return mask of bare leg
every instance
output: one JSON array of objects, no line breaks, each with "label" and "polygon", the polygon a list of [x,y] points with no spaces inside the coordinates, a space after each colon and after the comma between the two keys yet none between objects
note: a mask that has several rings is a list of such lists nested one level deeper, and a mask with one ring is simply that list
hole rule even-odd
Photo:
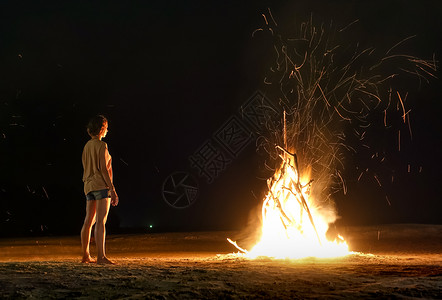
[{"label": "bare leg", "polygon": [[83,226],[82,227],[81,233],[82,255],[83,255],[82,260],[83,263],[89,263],[93,262],[93,261],[90,255],[90,249],[89,249],[91,233],[92,226],[94,225],[96,216],[96,201],[94,200],[88,200],[90,201],[86,201],[86,214]]},{"label": "bare leg", "polygon": [[105,241],[106,231],[105,226],[107,219],[108,214],[110,205],[110,198],[103,198],[105,199],[97,200],[96,213],[95,236],[96,245],[98,254],[97,259],[97,263],[102,264],[114,264],[106,257],[105,250]]}]

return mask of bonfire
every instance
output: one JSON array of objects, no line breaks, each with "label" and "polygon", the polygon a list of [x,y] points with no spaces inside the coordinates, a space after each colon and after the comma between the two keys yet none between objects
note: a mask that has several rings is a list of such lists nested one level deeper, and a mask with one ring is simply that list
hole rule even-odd
[{"label": "bonfire", "polygon": [[[274,175],[267,181],[268,191],[262,203],[261,233],[255,246],[248,250],[242,248],[234,241],[227,239],[247,257],[265,256],[278,258],[325,257],[335,257],[349,254],[348,246],[343,237],[338,235],[332,242],[326,238],[329,225],[338,219],[332,195],[338,191],[346,192],[347,188],[343,174],[345,153],[364,153],[383,162],[382,152],[370,143],[370,139],[375,141],[382,132],[397,129],[393,124],[400,124],[397,143],[400,151],[401,129],[408,130],[410,139],[412,135],[409,112],[406,107],[407,92],[400,89],[405,84],[397,78],[419,78],[418,84],[435,74],[436,60],[423,60],[410,55],[396,53],[401,45],[411,40],[414,36],[403,39],[389,49],[381,50],[371,47],[361,49],[359,45],[339,44],[346,40],[341,36],[359,21],[340,28],[333,25],[315,24],[313,18],[301,24],[289,39],[280,31],[269,9],[268,14],[263,14],[265,25],[254,32],[254,36],[266,34],[271,36],[274,43],[274,62],[263,82],[268,86],[267,96],[272,99],[283,114],[282,118],[276,114],[266,114],[258,145],[269,154]],[[360,172],[359,179],[364,173],[373,176],[380,185],[379,177],[367,169]]]},{"label": "bonfire", "polygon": [[[284,126],[284,135],[285,147],[275,146],[280,152],[279,156],[282,162],[281,166],[274,176],[267,181],[269,190],[262,206],[262,232],[259,242],[249,251],[243,249],[230,239],[227,240],[249,258],[264,256],[278,258],[301,258],[311,256],[325,258],[343,256],[349,254],[348,246],[340,234],[333,242],[325,238],[329,224],[316,208],[310,196],[313,179],[308,178],[309,172],[305,172],[302,177],[299,169],[297,155],[287,150],[286,126]],[[286,114],[284,111],[284,124],[286,124],[285,119]]]}]

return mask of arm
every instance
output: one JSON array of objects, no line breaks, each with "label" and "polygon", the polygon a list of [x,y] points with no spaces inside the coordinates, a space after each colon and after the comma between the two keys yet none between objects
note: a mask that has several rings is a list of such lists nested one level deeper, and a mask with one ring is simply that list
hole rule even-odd
[{"label": "arm", "polygon": [[110,189],[111,195],[111,204],[115,206],[116,205],[118,204],[118,197],[115,188],[113,184],[113,178],[111,160],[107,147],[107,146],[106,142],[100,151],[100,170],[108,188]]}]

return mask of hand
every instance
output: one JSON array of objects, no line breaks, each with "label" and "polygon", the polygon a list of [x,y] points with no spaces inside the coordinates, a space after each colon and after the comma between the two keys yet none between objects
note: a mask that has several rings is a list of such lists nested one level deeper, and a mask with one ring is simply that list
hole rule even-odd
[{"label": "hand", "polygon": [[119,202],[119,198],[115,190],[111,191],[111,205],[113,206],[117,206]]}]

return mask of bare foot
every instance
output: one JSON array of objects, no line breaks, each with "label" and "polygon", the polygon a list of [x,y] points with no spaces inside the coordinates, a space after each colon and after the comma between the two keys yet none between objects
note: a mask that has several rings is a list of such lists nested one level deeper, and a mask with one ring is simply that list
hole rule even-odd
[{"label": "bare foot", "polygon": [[95,263],[95,262],[90,256],[86,256],[85,258],[84,256],[81,262],[84,263]]},{"label": "bare foot", "polygon": [[102,258],[97,259],[97,263],[100,264],[109,264],[114,265],[115,263],[111,261],[106,257],[102,257]]}]

